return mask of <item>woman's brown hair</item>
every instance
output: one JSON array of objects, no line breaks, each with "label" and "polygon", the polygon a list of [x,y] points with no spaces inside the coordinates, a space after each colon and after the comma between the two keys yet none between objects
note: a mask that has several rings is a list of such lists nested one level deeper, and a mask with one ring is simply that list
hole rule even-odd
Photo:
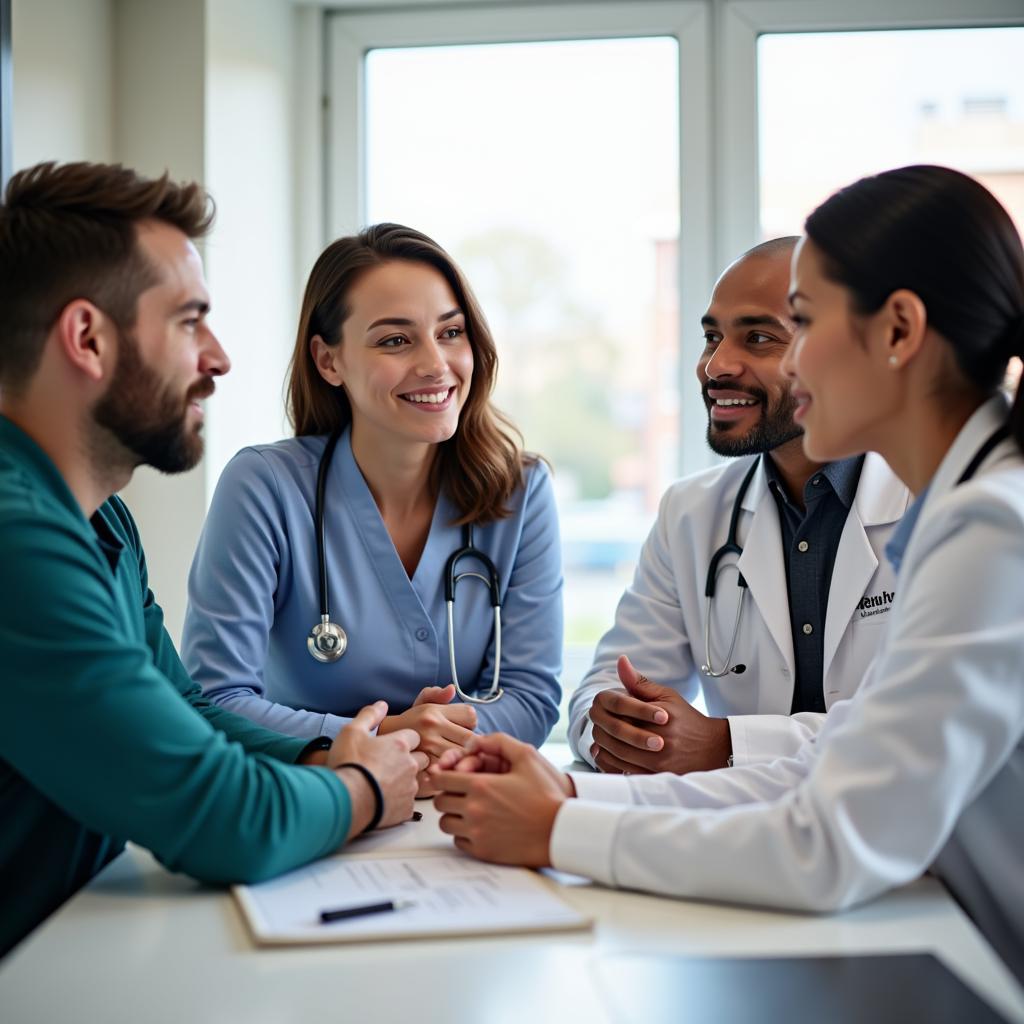
[{"label": "woman's brown hair", "polygon": [[455,262],[437,243],[416,230],[389,222],[368,227],[357,235],[341,238],[329,245],[315,263],[306,286],[288,380],[288,415],[297,436],[328,434],[347,426],[353,417],[345,389],[333,387],[320,376],[310,350],[311,340],[318,334],[329,347],[341,343],[343,325],[350,312],[348,298],[353,285],[366,270],[395,260],[431,265],[446,279],[463,313],[474,362],[469,394],[453,437],[441,444],[432,469],[435,491],[443,490],[460,512],[458,523],[479,523],[509,516],[508,501],[522,481],[523,467],[537,458],[522,451],[520,433],[491,402],[498,362],[494,341],[476,298]]}]

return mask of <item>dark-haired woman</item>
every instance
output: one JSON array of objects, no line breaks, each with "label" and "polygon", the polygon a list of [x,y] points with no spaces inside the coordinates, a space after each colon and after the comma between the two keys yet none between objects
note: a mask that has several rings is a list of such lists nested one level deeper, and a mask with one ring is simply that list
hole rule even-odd
[{"label": "dark-haired woman", "polygon": [[[869,450],[880,452],[917,498],[888,545],[888,557],[898,568],[892,611],[871,672],[853,699],[834,706],[816,740],[791,759],[688,776],[563,776],[518,742],[499,736],[475,737],[469,759],[447,754],[435,771],[441,823],[463,849],[490,860],[553,866],[619,886],[665,893],[816,910],[840,909],[932,871],[942,878],[1020,979],[1024,980],[1024,408],[1019,390],[1011,410],[1000,389],[1008,359],[1024,351],[1024,251],[1009,216],[980,184],[947,168],[909,167],[865,179],[835,194],[810,216],[794,264],[791,302],[800,329],[786,359],[809,457],[826,462]],[[479,771],[504,773],[486,780],[489,801],[468,801]]]},{"label": "dark-haired woman", "polygon": [[[401,225],[381,224],[331,244],[316,262],[306,288],[290,373],[289,410],[296,437],[242,450],[226,468],[216,490],[190,575],[183,653],[187,667],[212,700],[283,734],[332,737],[361,706],[382,698],[391,708],[380,732],[411,726],[430,757],[463,745],[474,729],[507,731],[533,744],[543,742],[558,716],[562,628],[560,544],[551,485],[544,462],[521,451],[514,431],[490,403],[497,362],[495,347],[478,304],[451,258],[431,239]],[[444,584],[448,559],[467,543],[466,527],[472,527],[472,545],[492,561],[501,600],[499,670],[496,625],[489,588],[473,577],[457,584],[449,636]],[[323,630],[316,516],[318,476],[323,476],[323,547],[330,626]],[[490,576],[485,561],[470,556],[456,570]],[[475,704],[456,699],[455,680],[466,694],[497,700]],[[454,645],[457,676],[449,667]]]}]

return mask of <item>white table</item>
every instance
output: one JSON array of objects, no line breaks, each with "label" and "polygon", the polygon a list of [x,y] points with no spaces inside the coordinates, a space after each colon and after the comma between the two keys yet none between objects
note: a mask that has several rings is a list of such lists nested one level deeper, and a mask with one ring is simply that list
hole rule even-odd
[{"label": "white table", "polygon": [[[0,969],[0,1019],[7,1024],[84,1021],[108,1024],[197,1024],[241,1021],[251,1024],[319,1021],[504,1024],[603,1023],[613,1019],[595,991],[601,955],[620,951],[713,955],[843,954],[930,950],[1011,1020],[1024,1022],[1024,993],[968,920],[936,882],[928,878],[840,916],[814,917],[659,898],[577,884],[562,887],[564,897],[596,921],[592,932],[338,946],[263,949],[255,947],[232,897],[163,870],[147,852],[131,847],[6,959]],[[360,852],[382,847],[415,849],[447,844],[429,802],[418,803],[425,819],[355,843]]]}]

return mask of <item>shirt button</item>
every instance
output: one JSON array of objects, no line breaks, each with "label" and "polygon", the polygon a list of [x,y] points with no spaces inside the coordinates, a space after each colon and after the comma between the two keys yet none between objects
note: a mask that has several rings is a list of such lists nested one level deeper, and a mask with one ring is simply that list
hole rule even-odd
[{"label": "shirt button", "polygon": [[819,476],[815,476],[812,481],[813,486],[819,486],[821,482],[821,477]]},{"label": "shirt button", "polygon": [[415,635],[416,639],[420,641],[424,641],[429,637],[429,632],[425,627],[421,627],[416,630]]},{"label": "shirt button", "polygon": [[804,623],[802,627],[802,632],[806,635],[811,635],[813,632],[813,626],[809,623]]},{"label": "shirt button", "polygon": [[802,540],[797,544],[798,550],[802,553],[806,553],[809,549],[809,545],[806,540]]}]

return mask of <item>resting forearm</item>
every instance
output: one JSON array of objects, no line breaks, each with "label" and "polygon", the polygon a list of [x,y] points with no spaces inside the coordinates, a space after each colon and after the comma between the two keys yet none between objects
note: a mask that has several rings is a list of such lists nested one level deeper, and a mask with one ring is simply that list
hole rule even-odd
[{"label": "resting forearm", "polygon": [[[536,690],[516,689],[514,684],[506,688],[501,699],[491,705],[475,705],[478,719],[477,732],[483,734],[503,732],[534,746],[540,746],[545,742],[558,717],[558,703],[549,693]],[[557,689],[557,683],[552,682],[553,686]]]},{"label": "resting forearm", "polygon": [[228,691],[222,691],[213,695],[212,702],[224,711],[246,719],[258,726],[281,734],[308,740],[318,736],[334,737],[352,719],[332,714],[296,709],[268,700],[250,691],[240,689]]}]

